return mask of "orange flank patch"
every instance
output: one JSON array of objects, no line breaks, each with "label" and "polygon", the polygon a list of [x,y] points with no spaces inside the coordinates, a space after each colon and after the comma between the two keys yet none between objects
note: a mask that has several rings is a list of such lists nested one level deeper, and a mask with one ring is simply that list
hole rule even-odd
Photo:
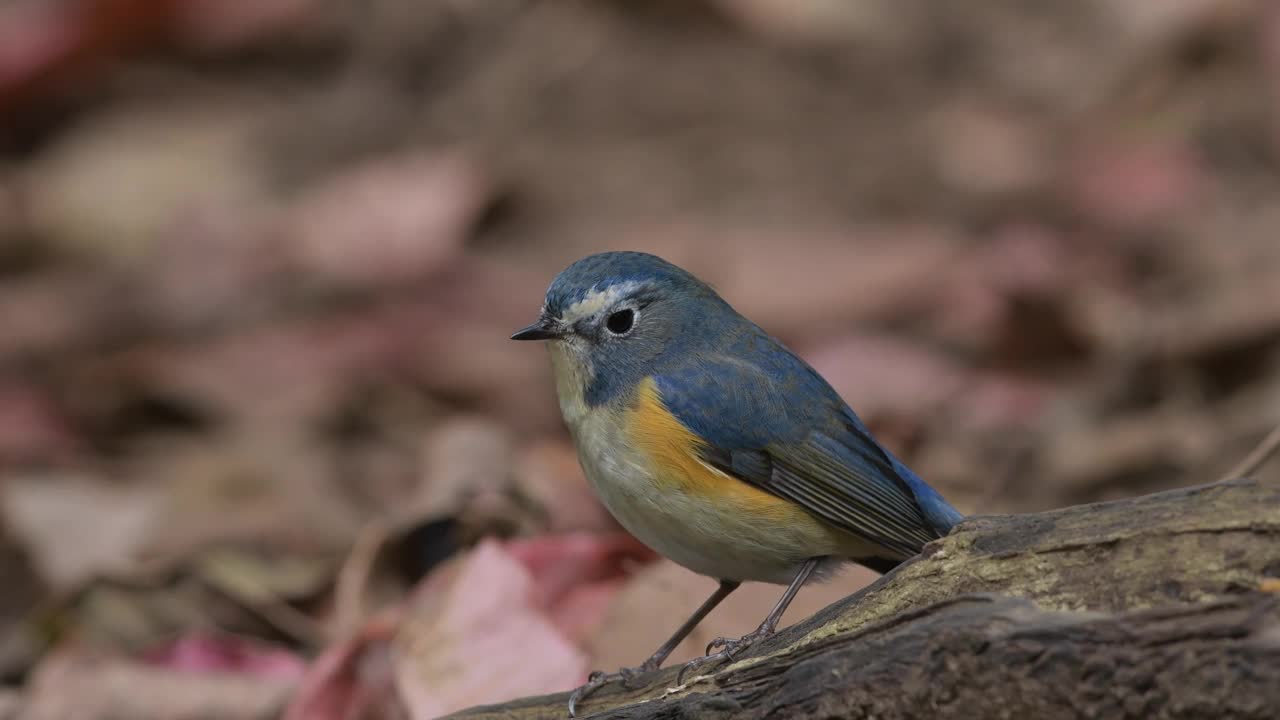
[{"label": "orange flank patch", "polygon": [[746,513],[778,522],[818,524],[814,517],[795,504],[766,492],[710,466],[699,457],[699,450],[705,443],[666,409],[657,387],[650,377],[639,384],[634,404],[628,413],[625,425],[633,446],[652,463],[657,482],[669,489],[691,496],[739,507]]}]

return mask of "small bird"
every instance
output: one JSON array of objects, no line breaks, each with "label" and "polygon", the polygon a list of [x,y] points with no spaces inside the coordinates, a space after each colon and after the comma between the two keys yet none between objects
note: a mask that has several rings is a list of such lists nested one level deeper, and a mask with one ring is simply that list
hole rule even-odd
[{"label": "small bird", "polygon": [[718,588],[675,633],[638,667],[607,675],[598,671],[570,697],[570,716],[581,699],[605,682],[657,669],[698,623],[745,580],[787,585],[779,601],[756,630],[737,640],[713,640],[701,662],[730,658],[752,643],[773,633],[788,605],[804,583],[828,576],[843,563],[854,562],[883,573],[919,552],[924,544],[947,534],[963,516],[875,439],[861,420],[815,370],[755,324],[738,313],[704,281],[655,255],[637,252],[606,252],[585,257],[566,268],[551,282],[537,321],[512,335],[512,339],[548,341],[560,408],[587,478],[613,517],[640,541],[689,570],[720,580]]}]

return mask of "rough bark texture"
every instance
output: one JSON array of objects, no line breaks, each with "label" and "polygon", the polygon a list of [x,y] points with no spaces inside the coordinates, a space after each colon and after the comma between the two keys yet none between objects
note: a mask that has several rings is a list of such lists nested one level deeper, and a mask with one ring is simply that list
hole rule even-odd
[{"label": "rough bark texture", "polygon": [[[1280,718],[1280,488],[1238,480],[1119,501],[1074,507],[1039,514],[971,518],[916,558],[872,585],[751,649],[730,665],[711,668],[677,686],[673,668],[643,679],[644,687],[605,686],[580,707],[579,715],[603,718],[840,717],[909,718]],[[472,709],[457,716],[471,718],[564,718],[567,693]]]}]

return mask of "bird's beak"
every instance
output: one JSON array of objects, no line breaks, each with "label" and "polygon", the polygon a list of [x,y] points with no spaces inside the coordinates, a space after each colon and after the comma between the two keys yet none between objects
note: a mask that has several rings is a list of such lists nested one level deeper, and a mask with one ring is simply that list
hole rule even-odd
[{"label": "bird's beak", "polygon": [[542,316],[534,323],[510,335],[512,340],[526,341],[556,339],[562,337],[563,333],[558,324],[553,318]]}]

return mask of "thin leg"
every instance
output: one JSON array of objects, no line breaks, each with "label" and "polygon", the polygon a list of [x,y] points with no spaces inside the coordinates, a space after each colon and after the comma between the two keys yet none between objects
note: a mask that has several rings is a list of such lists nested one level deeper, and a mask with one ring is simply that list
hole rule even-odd
[{"label": "thin leg", "polygon": [[613,674],[607,674],[598,671],[591,674],[586,685],[580,687],[571,694],[568,708],[570,717],[575,717],[576,704],[598,688],[614,679],[621,678],[624,683],[636,675],[658,669],[671,653],[694,629],[706,616],[740,585],[739,581],[721,580],[719,586],[675,632],[672,636],[655,651],[646,661],[636,668],[624,668]]},{"label": "thin leg", "polygon": [[656,670],[674,650],[696,627],[707,615],[735,590],[741,585],[738,581],[721,580],[719,586],[712,595],[708,597],[686,622],[678,628],[670,638],[661,646],[640,666],[642,671]]},{"label": "thin leg", "polygon": [[[758,628],[754,631],[738,639],[718,638],[712,641],[706,649],[706,656],[694,660],[684,666],[677,678],[677,682],[683,682],[683,677],[688,670],[719,660],[728,660],[743,649],[760,640],[773,634],[776,630],[777,624],[800,589],[810,577],[823,557],[816,557],[808,560],[802,565],[792,582]],[[718,652],[712,653],[717,648],[723,648]]]},{"label": "thin leg", "polygon": [[778,623],[800,589],[809,578],[822,558],[810,558],[801,568],[792,582],[767,616],[755,634],[769,635],[775,631]]}]

